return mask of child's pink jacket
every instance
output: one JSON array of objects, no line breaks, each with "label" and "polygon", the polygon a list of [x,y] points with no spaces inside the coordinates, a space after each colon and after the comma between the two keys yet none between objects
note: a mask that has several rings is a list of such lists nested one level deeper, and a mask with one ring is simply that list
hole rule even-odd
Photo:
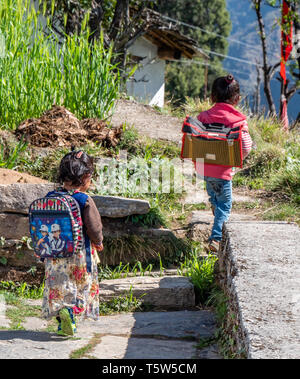
[{"label": "child's pink jacket", "polygon": [[[242,134],[242,141],[243,159],[247,156],[251,150],[252,144],[252,140],[248,131],[248,125],[246,120],[246,116],[235,109],[232,105],[225,103],[216,103],[213,107],[206,111],[202,112],[197,116],[198,120],[204,123],[221,123],[227,126],[234,127],[241,125],[243,125]],[[232,180],[232,168],[227,166],[216,165],[210,164],[204,164],[204,176],[212,177],[217,178],[228,180]],[[200,164],[195,164],[196,172],[203,175],[203,166]]]}]

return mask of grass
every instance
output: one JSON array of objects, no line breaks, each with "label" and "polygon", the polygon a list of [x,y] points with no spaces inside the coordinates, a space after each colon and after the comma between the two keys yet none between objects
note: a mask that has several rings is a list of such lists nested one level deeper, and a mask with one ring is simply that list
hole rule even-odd
[{"label": "grass", "polygon": [[143,264],[139,261],[138,261],[133,265],[128,264],[130,263],[124,264],[121,261],[116,267],[112,268],[107,265],[105,266],[98,265],[98,275],[100,282],[101,280],[112,279],[126,278],[129,276],[144,276],[145,274],[149,274],[152,272],[153,266],[151,263],[143,267]]},{"label": "grass", "polygon": [[6,308],[6,316],[10,321],[10,329],[13,330],[20,330],[20,329],[24,330],[22,324],[25,320],[26,317],[39,317],[41,309],[40,306],[29,305],[25,303],[23,299],[18,294],[11,292],[7,290],[0,289],[0,295],[3,295],[5,300],[6,304],[14,307]]},{"label": "grass", "polygon": [[229,300],[223,290],[216,284],[214,284],[208,297],[206,301],[206,306],[212,307],[216,317],[217,325],[217,330],[215,336],[215,340],[218,344],[220,353],[225,359],[245,359],[246,357],[245,353],[242,349],[241,351],[237,350],[235,335],[238,330],[238,321],[235,315],[230,311]]},{"label": "grass", "polygon": [[0,291],[6,291],[18,297],[19,298],[24,298],[37,299],[42,298],[44,289],[44,284],[43,282],[41,286],[31,285],[30,285],[25,282],[19,283],[20,282],[6,281],[0,281]]},{"label": "grass", "polygon": [[95,347],[96,345],[100,343],[101,339],[101,334],[97,333],[95,333],[93,337],[89,342],[88,344],[79,349],[73,351],[70,355],[70,359],[81,359],[85,357],[88,358],[94,358],[89,355]]},{"label": "grass", "polygon": [[30,0],[1,0],[0,5],[0,33],[5,36],[4,56],[0,60],[0,102],[6,105],[0,109],[0,125],[7,129],[14,129],[24,120],[33,117],[39,117],[45,110],[50,109],[53,104],[63,105],[79,118],[90,117],[98,117],[103,119],[109,115],[113,109],[117,97],[119,93],[120,76],[116,66],[112,64],[113,59],[112,48],[104,50],[103,37],[91,45],[89,41],[89,30],[83,27],[80,35],[67,36],[60,42],[50,27],[45,35],[43,27],[39,21],[40,12],[35,10]]},{"label": "grass", "polygon": [[191,243],[189,240],[176,238],[175,236],[164,236],[157,238],[148,237],[134,234],[129,234],[118,237],[105,237],[103,254],[106,254],[102,261],[111,266],[115,265],[119,262],[131,262],[132,266],[138,261],[147,265],[152,264],[154,269],[162,259],[164,265],[175,264],[181,262],[190,249]]},{"label": "grass", "polygon": [[184,262],[180,264],[180,268],[178,270],[178,274],[186,276],[190,279],[194,286],[195,290],[196,299],[196,303],[204,304],[209,296],[214,284],[215,279],[214,274],[215,263],[217,262],[217,256],[210,254],[206,257],[200,256],[199,254],[200,250],[196,248],[188,255],[186,257]]},{"label": "grass", "polygon": [[99,306],[99,311],[100,315],[108,315],[123,312],[133,312],[142,311],[143,308],[142,305],[143,304],[141,299],[143,295],[139,298],[137,298],[133,296],[132,287],[130,287],[130,290],[125,293],[124,294],[117,297],[115,297],[110,300],[105,302],[101,302]]}]

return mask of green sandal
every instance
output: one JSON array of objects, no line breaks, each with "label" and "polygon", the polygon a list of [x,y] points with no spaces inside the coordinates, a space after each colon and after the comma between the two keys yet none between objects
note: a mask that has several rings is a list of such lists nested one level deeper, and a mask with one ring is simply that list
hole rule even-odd
[{"label": "green sandal", "polygon": [[59,311],[59,316],[61,320],[61,327],[59,331],[58,330],[58,334],[62,335],[66,335],[73,336],[74,334],[74,328],[70,314],[67,308],[64,308]]}]

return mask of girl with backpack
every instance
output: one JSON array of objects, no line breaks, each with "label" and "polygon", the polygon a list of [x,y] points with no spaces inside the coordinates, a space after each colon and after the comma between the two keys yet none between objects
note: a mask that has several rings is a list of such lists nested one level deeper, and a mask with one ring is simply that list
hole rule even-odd
[{"label": "girl with backpack", "polygon": [[[252,146],[252,140],[248,131],[248,126],[245,115],[240,112],[235,108],[240,100],[240,90],[238,81],[230,74],[225,77],[219,77],[213,81],[211,98],[213,103],[216,103],[213,107],[206,111],[201,112],[197,117],[199,121],[206,124],[219,123],[231,127],[242,126],[242,151],[243,159],[250,153]],[[230,214],[232,203],[232,178],[233,172],[232,167],[205,163],[204,166],[200,163],[195,163],[196,172],[201,175],[204,171],[204,179],[206,183],[206,188],[209,198],[214,216],[214,221],[211,234],[209,240],[209,250],[215,252],[219,251],[219,245],[222,238],[222,230],[223,224],[228,218]]]},{"label": "girl with backpack", "polygon": [[56,191],[49,192],[46,197],[52,196],[57,193],[71,195],[79,204],[82,221],[83,235],[83,243],[80,251],[70,257],[64,258],[45,258],[45,284],[42,307],[42,314],[44,318],[49,319],[56,316],[58,323],[58,334],[65,335],[73,335],[76,331],[76,324],[75,319],[91,318],[95,320],[99,319],[99,287],[97,265],[99,261],[97,253],[103,250],[103,241],[101,217],[95,204],[92,198],[85,193],[89,188],[93,171],[93,160],[84,151],[72,151],[64,156],[59,167],[59,175],[58,180],[63,186]]}]

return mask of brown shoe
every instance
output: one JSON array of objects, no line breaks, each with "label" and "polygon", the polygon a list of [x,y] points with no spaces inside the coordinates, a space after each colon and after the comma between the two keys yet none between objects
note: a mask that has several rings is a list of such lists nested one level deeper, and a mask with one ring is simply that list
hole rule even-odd
[{"label": "brown shoe", "polygon": [[219,251],[220,243],[219,241],[211,240],[209,244],[209,250],[213,252],[217,252]]}]

